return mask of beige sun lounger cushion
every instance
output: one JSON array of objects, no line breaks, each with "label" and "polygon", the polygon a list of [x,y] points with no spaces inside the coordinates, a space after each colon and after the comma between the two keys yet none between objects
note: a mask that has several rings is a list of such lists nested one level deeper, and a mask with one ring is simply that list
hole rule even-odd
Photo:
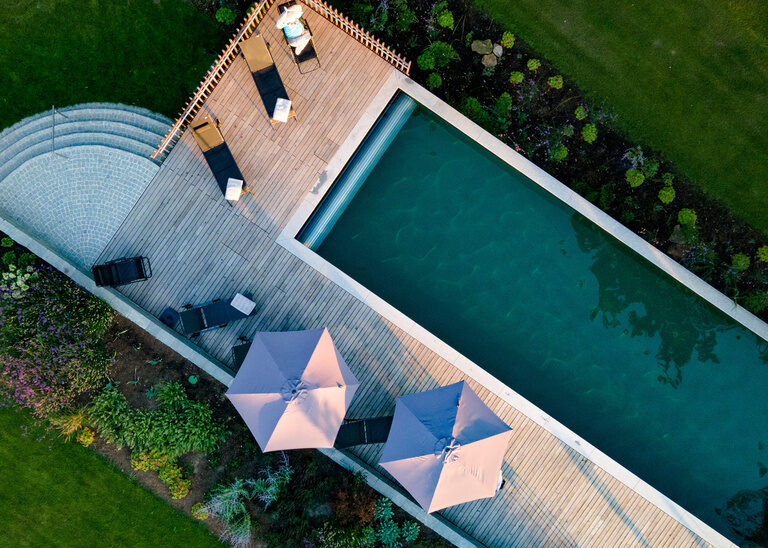
[{"label": "beige sun lounger cushion", "polygon": [[256,73],[275,64],[270,53],[266,42],[260,34],[254,34],[240,44],[242,54],[252,73]]},{"label": "beige sun lounger cushion", "polygon": [[192,133],[199,145],[204,152],[225,143],[223,136],[216,126],[216,124],[210,116],[205,115],[200,122],[193,124],[192,129]]}]

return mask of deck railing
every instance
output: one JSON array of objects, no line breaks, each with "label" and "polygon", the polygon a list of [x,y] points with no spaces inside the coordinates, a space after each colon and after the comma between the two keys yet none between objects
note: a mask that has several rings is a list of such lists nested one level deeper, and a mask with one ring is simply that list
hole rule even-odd
[{"label": "deck railing", "polygon": [[355,23],[333,8],[329,6],[321,0],[300,0],[304,3],[332,23],[396,67],[407,75],[410,69],[411,63],[364,30]]},{"label": "deck railing", "polygon": [[[237,47],[241,40],[248,38],[255,29],[275,0],[263,0],[250,10],[240,28],[208,71],[205,77],[187,103],[179,116],[151,157],[154,161],[162,161],[180,138],[184,129],[195,117],[237,55]],[[411,63],[390,49],[346,17],[320,0],[301,0],[309,7],[407,75],[410,69]]]},{"label": "deck railing", "polygon": [[250,35],[264,16],[275,0],[262,0],[259,4],[255,4],[249,12],[239,30],[233,37],[208,71],[205,77],[187,103],[174,124],[166,135],[157,149],[150,157],[155,160],[161,160],[168,154],[173,146],[179,139],[184,129],[198,113],[202,105],[216,86],[237,54],[237,47],[240,41]]}]

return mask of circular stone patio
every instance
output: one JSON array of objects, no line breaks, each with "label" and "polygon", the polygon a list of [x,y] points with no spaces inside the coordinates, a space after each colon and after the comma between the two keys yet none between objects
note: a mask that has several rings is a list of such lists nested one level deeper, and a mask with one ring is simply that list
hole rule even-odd
[{"label": "circular stone patio", "polygon": [[52,152],[50,143],[51,121],[41,120],[39,115],[24,120],[0,134],[0,150],[19,149],[0,158],[0,199],[0,216],[14,222],[31,235],[39,238],[73,262],[87,269],[92,266],[135,204],[160,167],[148,157],[171,122],[145,109],[111,104],[89,104],[62,109],[63,116],[56,116],[56,152]]}]

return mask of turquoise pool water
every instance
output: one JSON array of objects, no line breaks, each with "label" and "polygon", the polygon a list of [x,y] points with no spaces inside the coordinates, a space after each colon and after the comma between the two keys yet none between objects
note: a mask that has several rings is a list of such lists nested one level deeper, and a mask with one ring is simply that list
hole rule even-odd
[{"label": "turquoise pool water", "polygon": [[760,462],[768,464],[768,345],[507,165],[419,106],[410,116],[318,249],[319,254],[707,523],[731,537],[728,526],[716,511],[740,490],[766,487],[768,476],[761,478]]}]

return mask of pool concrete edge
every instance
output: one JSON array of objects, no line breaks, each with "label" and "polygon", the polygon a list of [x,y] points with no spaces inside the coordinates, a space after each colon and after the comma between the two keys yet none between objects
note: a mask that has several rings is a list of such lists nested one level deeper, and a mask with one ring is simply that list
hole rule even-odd
[{"label": "pool concrete edge", "polygon": [[762,338],[768,340],[768,325],[702,280],[595,206],[406,76],[398,72],[393,73],[371,102],[356,126],[339,148],[316,184],[303,200],[277,239],[277,243],[298,257],[327,278],[448,361],[458,369],[523,413],[568,446],[575,450],[708,542],[716,546],[735,546],[727,538],[593,446],[401,312],[295,239],[298,233],[334,182],[395,93],[402,91],[560,200],[565,203],[726,314]]}]

